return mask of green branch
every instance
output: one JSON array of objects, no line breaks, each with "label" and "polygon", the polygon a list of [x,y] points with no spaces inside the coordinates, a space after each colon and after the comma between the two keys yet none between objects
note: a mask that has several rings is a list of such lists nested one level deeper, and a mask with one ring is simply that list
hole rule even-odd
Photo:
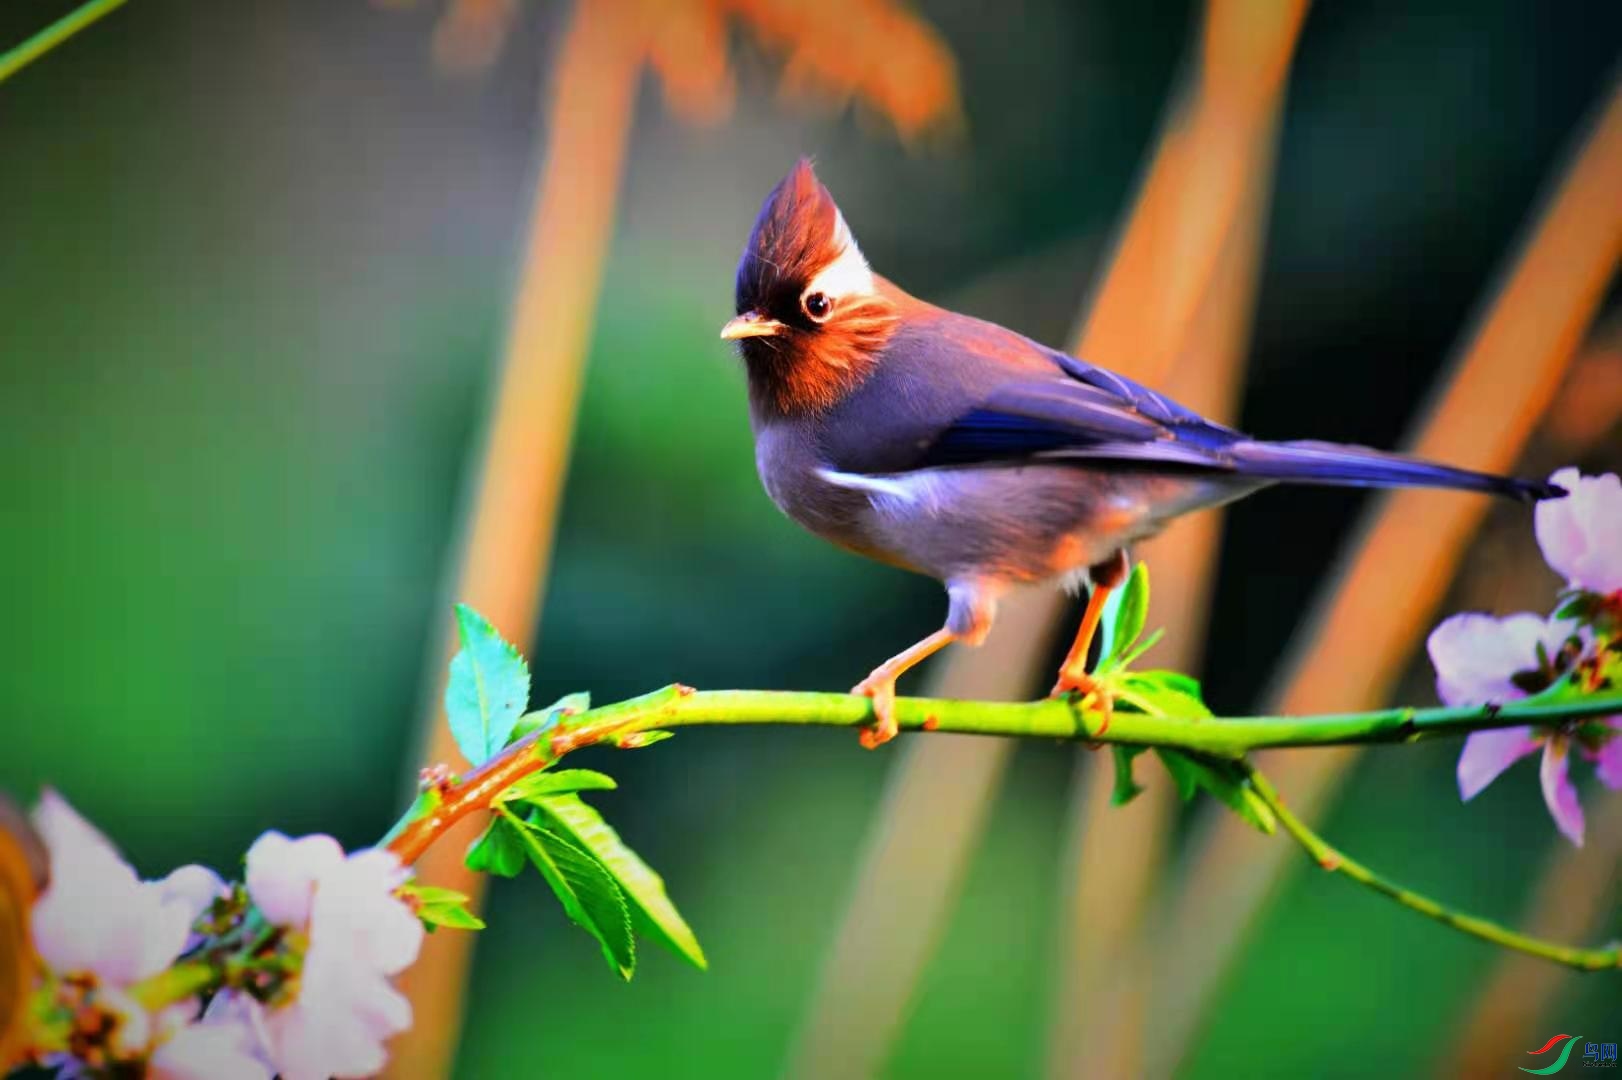
[{"label": "green branch", "polygon": [[[1105,728],[1099,712],[1066,699],[1013,703],[897,698],[896,715],[900,729],[1033,738],[1082,739],[1092,742],[1167,747],[1232,758],[1260,749],[1402,742],[1434,736],[1529,725],[1546,726],[1622,712],[1622,694],[1586,696],[1553,703],[1518,702],[1499,706],[1404,708],[1298,717],[1284,716],[1185,718],[1116,710]],[[584,713],[570,724],[571,729],[616,716],[631,722],[627,732],[697,726],[775,724],[855,727],[873,722],[870,700],[846,694],[758,691],[709,691],[663,700],[651,709],[643,698]]]},{"label": "green branch", "polygon": [[1253,788],[1274,813],[1285,829],[1324,870],[1344,875],[1418,913],[1467,934],[1507,948],[1583,970],[1592,971],[1622,968],[1622,945],[1604,949],[1586,949],[1547,941],[1516,932],[1492,921],[1460,912],[1387,879],[1336,849],[1289,810],[1278,793],[1260,772],[1247,762],[1244,767]]},{"label": "green branch", "polygon": [[[1251,751],[1274,748],[1385,743],[1527,725],[1549,727],[1622,712],[1622,693],[1481,707],[1403,708],[1301,717],[1177,717],[1116,709],[1107,725],[1091,698],[1002,703],[905,698],[896,701],[896,716],[901,729],[1012,737],[1049,738],[1171,749],[1231,762],[1289,833],[1316,861],[1433,919],[1487,941],[1584,970],[1622,967],[1622,951],[1581,949],[1538,940],[1448,908],[1385,879],[1338,852],[1291,813],[1271,786],[1244,757]],[[631,748],[643,745],[653,734],[683,727],[753,725],[857,727],[874,721],[869,698],[840,694],[760,691],[699,691],[675,685],[647,695],[569,716],[548,727],[546,714],[529,714],[539,726],[463,777],[437,782],[389,832],[383,843],[409,864],[462,817],[488,809],[509,787],[577,749],[602,744]]]},{"label": "green branch", "polygon": [[123,5],[127,0],[91,0],[11,49],[0,54],[0,83],[4,81],[66,40]]}]

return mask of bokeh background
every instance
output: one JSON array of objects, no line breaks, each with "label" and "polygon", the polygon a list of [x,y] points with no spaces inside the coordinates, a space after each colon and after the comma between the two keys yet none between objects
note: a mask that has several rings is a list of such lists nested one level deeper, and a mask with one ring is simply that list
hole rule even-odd
[{"label": "bokeh background", "polygon": [[[571,3],[490,4],[501,47],[478,71],[446,69],[440,5],[136,1],[0,88],[0,547],[7,615],[0,627],[0,788],[25,798],[56,784],[150,873],[193,859],[227,871],[260,830],[327,831],[360,846],[388,828],[419,754],[414,728],[428,660],[449,624],[445,593],[517,284]],[[779,90],[780,53],[731,28],[735,105],[706,125],[667,106],[654,73],[639,82],[546,586],[532,641],[535,704],[584,688],[603,702],[678,680],[706,687],[843,688],[942,617],[939,587],[825,547],[780,517],[757,487],[739,367],[715,332],[730,312],[733,262],[761,198],[800,153],[811,153],[875,266],[916,293],[1060,343],[1071,339],[1106,273],[1165,124],[1197,61],[1204,8],[1181,2],[976,4],[922,0],[909,9],[954,58],[961,122],[945,133],[899,138],[883,107]],[[1617,84],[1622,8],[1611,2],[1319,5],[1305,15],[1283,93],[1236,415],[1251,432],[1397,445],[1424,412]],[[702,976],[650,947],[634,982],[619,984],[534,878],[496,884],[471,976],[457,1075],[766,1077],[784,1068],[816,998],[898,750],[865,753],[842,732],[689,731],[645,754],[590,753],[623,787],[595,801],[664,876],[712,958]],[[1155,989],[1117,1035],[1185,1077],[1462,1074],[1498,954],[1332,877],[1297,872],[1285,879],[1192,1022],[1163,1022]],[[880,1071],[894,1077],[1081,1075],[1104,1044],[1052,1062],[1060,971],[1075,749],[1033,744],[1016,750],[939,933],[885,1038]],[[1460,906],[1520,924],[1551,894],[1539,878],[1564,866],[1528,764],[1462,807],[1452,779],[1456,745],[1434,744],[1357,757],[1323,821],[1326,834],[1377,867]],[[1370,499],[1354,492],[1274,491],[1237,506],[1224,519],[1203,675],[1217,711],[1254,710]],[[1621,464],[1622,305],[1609,270],[1557,365],[1555,405],[1516,455],[1527,472]],[[1445,606],[1538,607],[1556,583],[1538,562],[1524,508],[1493,507]],[[1617,979],[1539,977],[1535,1009],[1498,1034],[1517,1053],[1559,1032],[1622,1037]],[[1583,885],[1600,913],[1547,928],[1566,940],[1617,937],[1617,810],[1587,785],[1593,830]],[[71,5],[5,0],[0,45],[17,42]],[[1167,826],[1165,864],[1190,864],[1203,834],[1183,812]],[[1414,644],[1393,699],[1435,700],[1421,650]],[[1592,207],[1594,229],[1620,236],[1618,186]],[[799,12],[805,35],[839,17],[836,5]],[[904,828],[927,848],[934,812],[926,806]],[[1488,440],[1502,418],[1484,409],[1474,420]]]}]

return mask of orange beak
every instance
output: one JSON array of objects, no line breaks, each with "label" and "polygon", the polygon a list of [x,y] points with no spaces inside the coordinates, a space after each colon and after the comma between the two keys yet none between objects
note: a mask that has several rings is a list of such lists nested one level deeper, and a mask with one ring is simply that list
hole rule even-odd
[{"label": "orange beak", "polygon": [[753,337],[774,336],[783,329],[783,324],[756,311],[749,311],[734,317],[723,326],[720,332],[721,340],[736,340]]}]

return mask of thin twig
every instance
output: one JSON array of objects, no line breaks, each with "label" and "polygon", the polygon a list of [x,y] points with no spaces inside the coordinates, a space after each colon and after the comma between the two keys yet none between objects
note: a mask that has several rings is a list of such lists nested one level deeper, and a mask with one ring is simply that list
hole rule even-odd
[{"label": "thin twig", "polygon": [[1514,931],[1490,920],[1460,912],[1385,878],[1337,849],[1291,812],[1266,778],[1247,761],[1244,767],[1254,790],[1273,812],[1286,831],[1323,870],[1341,874],[1424,916],[1467,934],[1506,948],[1582,970],[1593,971],[1622,968],[1622,946],[1599,949],[1588,949],[1551,942]]},{"label": "thin twig", "polygon": [[91,0],[4,53],[0,53],[0,82],[3,82],[74,35],[123,5],[127,0]]}]

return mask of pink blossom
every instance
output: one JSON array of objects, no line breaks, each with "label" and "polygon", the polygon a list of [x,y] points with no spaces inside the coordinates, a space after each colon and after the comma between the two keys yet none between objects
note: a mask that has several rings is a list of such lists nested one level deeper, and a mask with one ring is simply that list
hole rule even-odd
[{"label": "pink blossom", "polygon": [[253,844],[246,856],[246,886],[254,902],[268,921],[274,925],[302,927],[308,923],[318,881],[341,866],[345,857],[342,847],[330,836],[319,834],[293,839],[274,831],[264,834]]},{"label": "pink blossom", "polygon": [[257,1039],[255,1033],[241,1016],[215,1015],[213,1009],[200,1020],[190,1022],[175,1009],[161,1023],[165,1030],[150,1057],[147,1078],[154,1080],[271,1080],[272,1072],[256,1053]]},{"label": "pink blossom", "polygon": [[265,1057],[286,1080],[320,1080],[373,1075],[386,1064],[385,1040],[410,1026],[411,1005],[388,981],[415,961],[423,935],[421,923],[395,892],[409,875],[392,853],[370,849],[344,856],[336,841],[322,835],[294,840],[269,832],[248,853],[247,878],[249,894],[269,921],[307,934],[308,941],[293,1001],[268,1008],[239,995],[221,1008],[241,1008],[256,1014]]},{"label": "pink blossom", "polygon": [[[1501,703],[1527,696],[1515,680],[1516,675],[1536,675],[1549,682],[1559,673],[1544,669],[1538,647],[1547,658],[1559,657],[1566,642],[1579,631],[1575,622],[1522,614],[1499,619],[1480,614],[1460,614],[1447,619],[1432,632],[1427,647],[1437,674],[1438,694],[1449,706]],[[1602,734],[1597,740],[1559,730],[1518,727],[1476,732],[1468,736],[1456,766],[1461,798],[1470,800],[1518,760],[1541,749],[1540,782],[1547,807],[1559,830],[1579,847],[1583,841],[1585,820],[1568,772],[1572,744],[1582,745],[1585,756],[1597,762],[1600,779],[1610,787],[1622,789],[1622,724],[1617,718],[1599,722],[1600,728],[1616,730],[1618,735]]]},{"label": "pink blossom", "polygon": [[1526,695],[1511,680],[1516,673],[1538,668],[1537,650],[1540,643],[1548,656],[1556,655],[1564,641],[1576,630],[1575,622],[1547,619],[1525,613],[1498,619],[1485,614],[1467,613],[1449,617],[1432,632],[1426,645],[1437,674],[1437,693],[1446,704],[1456,706],[1506,702]]},{"label": "pink blossom", "polygon": [[1598,476],[1581,476],[1576,468],[1564,468],[1553,474],[1550,481],[1568,491],[1567,497],[1540,501],[1535,510],[1535,532],[1548,565],[1565,577],[1569,586],[1606,596],[1622,590],[1622,482],[1615,473]]},{"label": "pink blossom", "polygon": [[91,974],[110,986],[127,986],[166,969],[187,946],[193,923],[224,887],[218,876],[200,866],[184,866],[160,881],[144,883],[98,830],[89,824],[57,792],[47,789],[31,817],[49,852],[50,883],[31,911],[31,930],[36,951],[49,968],[59,974]]}]

